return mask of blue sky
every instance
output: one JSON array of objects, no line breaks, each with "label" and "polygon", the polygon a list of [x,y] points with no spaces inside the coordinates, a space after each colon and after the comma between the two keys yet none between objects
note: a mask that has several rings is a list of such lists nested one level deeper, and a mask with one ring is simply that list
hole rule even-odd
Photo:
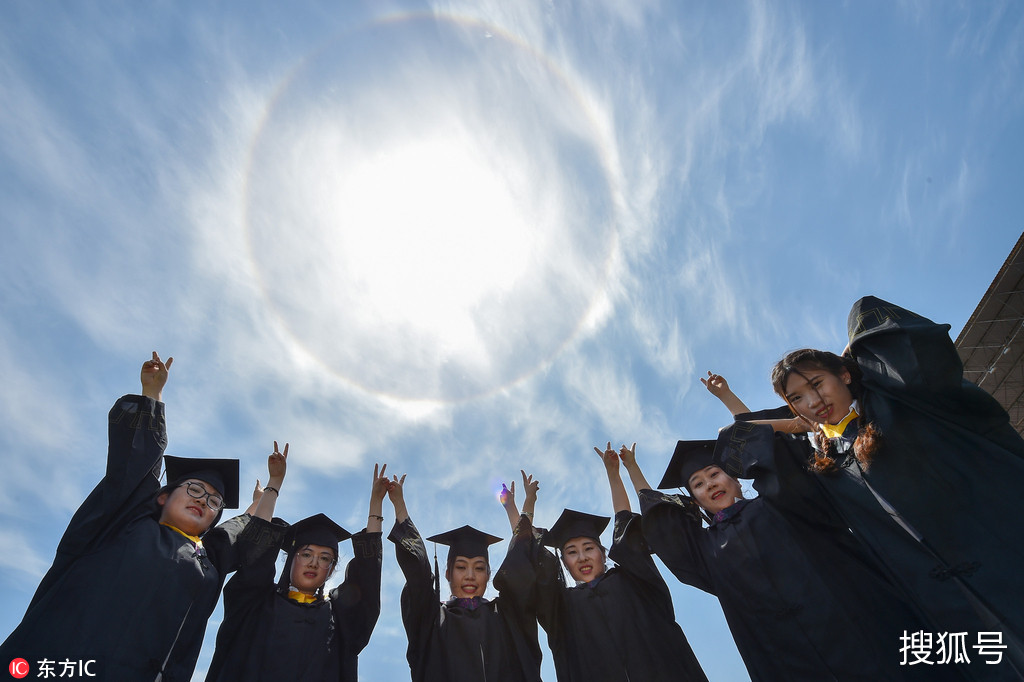
[{"label": "blue sky", "polygon": [[[524,2],[257,3],[4,3],[0,8],[0,413],[5,493],[0,498],[0,634],[16,626],[68,520],[103,472],[106,409],[118,395],[138,392],[138,369],[153,349],[176,357],[166,398],[171,454],[239,457],[244,489],[261,476],[272,440],[291,442],[290,468],[277,512],[291,521],[323,510],[352,531],[363,527],[374,461],[406,473],[409,512],[425,535],[468,523],[507,537],[507,521],[493,494],[523,468],[542,480],[537,523],[549,526],[563,507],[608,514],[611,502],[594,444],[634,442],[648,479],[659,480],[677,438],[711,438],[729,415],[697,380],[708,368],[725,375],[752,408],[776,405],[766,375],[775,359],[795,347],[843,348],[848,307],[863,294],[878,295],[960,330],[1022,231],[1021,159],[1024,151],[1024,7],[1017,3],[704,3],[625,0]],[[746,676],[715,599],[676,582],[666,570],[679,621],[712,681]],[[403,580],[385,542],[382,615],[360,665],[365,680],[408,680],[398,601]],[[209,661],[220,612],[210,622],[197,680]]]}]

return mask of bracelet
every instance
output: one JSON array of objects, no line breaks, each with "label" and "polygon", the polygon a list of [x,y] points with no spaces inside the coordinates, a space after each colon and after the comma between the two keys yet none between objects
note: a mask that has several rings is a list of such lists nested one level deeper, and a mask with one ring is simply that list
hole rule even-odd
[{"label": "bracelet", "polygon": [[270,486],[268,486],[263,488],[263,492],[273,491],[275,493],[279,495],[280,494],[278,489],[274,487]]},{"label": "bracelet", "polygon": [[378,519],[382,522],[384,521],[384,517],[380,515],[369,514],[367,518],[373,518]]},{"label": "bracelet", "polygon": [[522,514],[525,516],[532,522],[534,518],[534,513],[532,512],[523,511]]}]

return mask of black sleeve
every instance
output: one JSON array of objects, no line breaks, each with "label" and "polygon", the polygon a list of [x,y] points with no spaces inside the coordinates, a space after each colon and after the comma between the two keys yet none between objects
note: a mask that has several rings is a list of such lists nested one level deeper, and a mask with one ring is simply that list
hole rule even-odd
[{"label": "black sleeve", "polygon": [[536,574],[533,559],[537,552],[539,544],[530,519],[522,514],[513,533],[506,556],[496,573],[493,583],[500,596],[495,599],[498,613],[511,634],[516,657],[522,669],[522,679],[538,679],[542,655],[538,636]]},{"label": "black sleeve", "polygon": [[507,620],[513,621],[518,630],[537,641],[537,575],[534,562],[538,557],[540,546],[529,518],[522,514],[514,532],[506,556],[495,575],[494,585],[501,597],[501,605]]},{"label": "black sleeve", "polygon": [[40,583],[32,601],[33,605],[78,557],[94,549],[133,518],[156,511],[154,499],[158,490],[162,456],[167,444],[166,424],[163,403],[142,395],[125,395],[117,400],[108,413],[108,451],[105,475],[75,513],[58,545],[54,562]]},{"label": "black sleeve", "polygon": [[[256,519],[246,513],[231,518],[206,532],[202,537],[203,546],[211,561],[223,577],[239,568],[246,553],[253,553],[257,554],[266,551],[267,547],[253,547],[252,543],[243,544],[239,542],[245,530],[252,521],[260,521],[260,527],[272,525],[260,519]],[[255,538],[261,533],[271,534],[272,530],[264,527],[253,532]]]},{"label": "black sleeve", "polygon": [[369,533],[365,529],[352,536],[353,557],[347,565],[344,582],[331,592],[331,604],[342,643],[343,655],[357,656],[367,644],[380,614],[380,596],[382,561],[382,534],[378,532]]},{"label": "black sleeve", "polygon": [[612,546],[609,551],[609,556],[622,570],[642,586],[645,592],[649,593],[645,603],[662,605],[666,606],[669,615],[674,621],[674,612],[670,592],[652,557],[650,548],[643,534],[643,521],[641,515],[624,510],[615,514]]},{"label": "black sleeve", "polygon": [[423,539],[409,517],[403,522],[395,524],[388,537],[395,545],[396,557],[406,580],[401,597],[402,616],[408,639],[407,659],[414,673],[425,668],[433,635],[439,626],[441,609],[439,599],[433,588],[433,579]]},{"label": "black sleeve", "polygon": [[697,505],[690,498],[680,495],[667,495],[658,491],[647,489],[640,491],[639,498],[641,506],[643,534],[653,550],[680,581],[703,590],[711,594],[715,594],[710,570],[705,561],[702,541],[704,533]]},{"label": "black sleeve", "polygon": [[[760,496],[782,511],[826,522],[834,513],[815,475],[807,470],[806,464],[811,454],[810,445],[805,439],[787,434],[775,433],[770,425],[737,422],[720,432],[716,445],[714,458],[726,473],[737,478],[753,479],[755,488]],[[836,516],[833,521],[840,522]]]},{"label": "black sleeve", "polygon": [[[268,590],[273,590],[277,559],[288,525],[282,521],[269,522],[257,517],[251,517],[237,534],[234,554],[239,560],[238,572],[230,579],[224,589],[225,611],[231,601],[246,598],[254,589],[261,594]],[[220,526],[235,526],[235,519],[231,519]]]},{"label": "black sleeve", "polygon": [[108,417],[108,450],[105,476],[76,513],[58,547],[58,551],[78,554],[91,547],[109,530],[113,519],[141,503],[148,503],[159,488],[159,478],[163,453],[167,443],[166,424],[163,403],[148,397],[136,395],[126,395],[119,399],[110,410]]},{"label": "black sleeve", "polygon": [[[559,561],[553,553],[541,544],[540,540],[545,531],[532,526],[532,522],[526,519],[533,531],[534,540],[532,544],[531,561],[533,567],[535,584],[534,609],[538,622],[546,631],[550,647],[556,649],[559,641],[563,642],[566,636],[565,595],[566,586]],[[523,517],[519,522],[523,525]]]},{"label": "black sleeve", "polygon": [[753,421],[764,420],[789,419],[794,416],[792,411],[787,404],[780,407],[760,410],[744,413],[734,415],[734,421]]},{"label": "black sleeve", "polygon": [[287,524],[277,519],[272,524],[254,516],[238,535],[237,542],[241,564],[238,570],[227,582],[223,591],[224,616],[216,637],[216,647],[207,676],[208,680],[232,679],[243,674],[238,667],[253,654],[259,659],[271,626],[272,601],[274,597],[276,564],[277,555],[287,529]]}]

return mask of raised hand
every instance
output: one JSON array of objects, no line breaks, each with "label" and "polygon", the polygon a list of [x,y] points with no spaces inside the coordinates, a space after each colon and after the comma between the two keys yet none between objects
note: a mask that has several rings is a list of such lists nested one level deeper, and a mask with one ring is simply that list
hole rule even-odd
[{"label": "raised hand", "polygon": [[157,352],[153,350],[151,359],[143,363],[140,375],[142,387],[142,395],[152,398],[158,401],[162,401],[162,390],[168,379],[169,370],[174,358],[168,358],[165,364],[160,358]]},{"label": "raised hand", "polygon": [[609,440],[604,451],[595,446],[594,449],[603,462],[605,467],[609,472],[618,470],[619,464],[619,455],[612,447]]},{"label": "raised hand", "polygon": [[521,470],[523,485],[525,492],[525,498],[523,502],[522,513],[532,520],[533,519],[539,486],[539,481],[534,479],[532,475],[528,475],[524,470]]},{"label": "raised hand", "polygon": [[388,495],[391,483],[386,474],[386,470],[387,464],[379,465],[375,463],[374,468],[370,499],[372,505],[374,501],[382,502],[384,497]]},{"label": "raised hand", "polygon": [[272,519],[280,491],[286,473],[289,444],[285,443],[284,452],[279,452],[278,442],[274,440],[274,450],[268,457],[268,469],[269,479],[266,487],[262,487],[258,478],[253,493],[253,502],[246,512],[256,517],[268,521]]},{"label": "raised hand", "polygon": [[627,448],[623,443],[618,454],[619,458],[627,469],[635,465],[636,463],[635,453],[636,449],[636,443],[634,442],[631,448]]},{"label": "raised hand", "polygon": [[714,395],[719,398],[731,392],[730,388],[727,381],[723,376],[712,373],[709,369],[707,378],[701,378],[700,380],[707,390]]},{"label": "raised hand", "polygon": [[387,494],[395,509],[396,523],[401,523],[409,517],[404,498],[404,482],[407,474],[403,474],[400,479],[396,474],[388,482]]},{"label": "raised hand", "polygon": [[384,497],[388,494],[390,483],[386,474],[386,463],[379,465],[375,463],[372,481],[368,515],[367,532],[379,532],[382,530],[383,518],[382,510]]},{"label": "raised hand", "polygon": [[275,480],[278,482],[283,481],[286,473],[289,444],[285,444],[283,452],[279,452],[278,442],[274,440],[274,451],[268,458],[268,472],[272,486]]},{"label": "raised hand", "polygon": [[503,507],[507,509],[511,507],[516,509],[515,494],[515,482],[514,479],[511,483],[511,488],[507,487],[505,483],[502,483],[502,489],[498,497],[499,501]]},{"label": "raised hand", "polygon": [[403,474],[400,479],[397,475],[393,475],[391,480],[388,481],[388,486],[387,491],[388,497],[393,503],[399,500],[404,500],[404,484],[407,474]]},{"label": "raised hand", "polygon": [[720,375],[712,373],[709,369],[707,378],[700,378],[701,382],[710,393],[719,399],[730,412],[733,416],[751,411],[749,409],[730,388],[728,383],[725,378]]},{"label": "raised hand", "polygon": [[504,483],[502,483],[502,489],[498,496],[499,501],[505,510],[512,530],[515,531],[520,515],[515,499],[515,481],[513,480],[510,488]]},{"label": "raised hand", "polygon": [[523,487],[525,491],[524,509],[526,502],[531,500],[536,501],[539,488],[539,480],[535,480],[532,475],[527,475],[523,469],[521,473],[523,481]]}]

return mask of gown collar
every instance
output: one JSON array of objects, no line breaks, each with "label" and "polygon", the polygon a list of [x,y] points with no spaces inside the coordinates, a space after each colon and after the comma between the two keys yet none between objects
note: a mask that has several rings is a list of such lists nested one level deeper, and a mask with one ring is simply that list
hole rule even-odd
[{"label": "gown collar", "polygon": [[449,608],[457,607],[472,611],[487,603],[487,599],[477,596],[476,597],[466,598],[462,598],[454,597],[446,603]]},{"label": "gown collar", "polygon": [[165,526],[187,538],[198,548],[202,548],[202,541],[199,536],[191,535],[172,525],[163,521],[159,524]]},{"label": "gown collar", "polygon": [[724,523],[730,521],[735,518],[750,500],[746,499],[742,499],[732,505],[716,513],[713,517],[714,524]]}]

